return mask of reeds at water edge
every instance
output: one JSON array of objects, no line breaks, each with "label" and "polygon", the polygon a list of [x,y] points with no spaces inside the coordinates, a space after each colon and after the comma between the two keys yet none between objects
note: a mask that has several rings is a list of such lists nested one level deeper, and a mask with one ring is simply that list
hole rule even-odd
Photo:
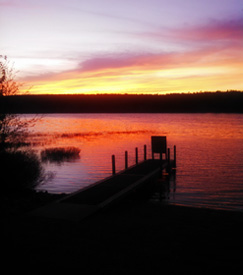
[{"label": "reeds at water edge", "polygon": [[81,156],[79,155],[81,150],[79,148],[73,147],[57,147],[55,148],[51,148],[45,149],[41,151],[41,158],[43,162],[48,162],[46,161],[53,162],[60,162],[74,160],[79,158]]}]

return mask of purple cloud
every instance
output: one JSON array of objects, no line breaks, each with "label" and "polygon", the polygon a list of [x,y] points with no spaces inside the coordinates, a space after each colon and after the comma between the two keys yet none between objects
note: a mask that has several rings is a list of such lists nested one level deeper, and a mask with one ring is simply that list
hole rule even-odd
[{"label": "purple cloud", "polygon": [[235,41],[242,41],[243,33],[243,23],[242,19],[234,19],[232,20],[219,21],[213,20],[206,24],[199,26],[187,27],[183,27],[175,29],[164,29],[160,31],[147,33],[142,33],[141,35],[148,38],[152,39],[156,39],[172,41],[179,43],[184,41],[193,42],[212,42],[220,40]]}]

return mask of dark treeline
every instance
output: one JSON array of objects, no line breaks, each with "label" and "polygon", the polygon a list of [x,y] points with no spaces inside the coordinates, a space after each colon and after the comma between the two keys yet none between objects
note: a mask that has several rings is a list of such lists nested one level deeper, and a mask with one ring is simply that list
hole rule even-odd
[{"label": "dark treeline", "polygon": [[216,113],[243,113],[243,92],[237,91],[231,91],[229,92],[208,92],[188,94],[149,95],[80,95],[22,95],[5,97],[0,99],[0,100],[4,100],[4,105],[8,112],[15,113],[179,113],[205,113],[209,112]]}]

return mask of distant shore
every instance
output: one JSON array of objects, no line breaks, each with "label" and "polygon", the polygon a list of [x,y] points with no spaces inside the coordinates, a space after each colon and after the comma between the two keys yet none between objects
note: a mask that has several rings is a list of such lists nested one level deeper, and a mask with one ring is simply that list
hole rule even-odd
[{"label": "distant shore", "polygon": [[26,113],[243,113],[243,92],[237,91],[231,91],[229,92],[211,92],[180,94],[152,95],[120,95],[116,94],[90,95],[25,95],[11,96],[2,98],[6,110],[6,112],[23,114]]}]

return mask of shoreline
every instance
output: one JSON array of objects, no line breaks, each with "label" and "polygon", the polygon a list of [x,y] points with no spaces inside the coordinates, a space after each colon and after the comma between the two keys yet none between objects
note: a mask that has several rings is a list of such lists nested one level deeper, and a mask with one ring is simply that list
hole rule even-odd
[{"label": "shoreline", "polygon": [[[17,217],[6,222],[4,226],[6,239],[8,244],[6,250],[10,248],[11,261],[18,263],[18,270],[30,271],[24,274],[42,274],[46,269],[55,271],[67,271],[72,275],[77,268],[84,274],[137,274],[141,272],[148,274],[179,274],[184,270],[189,274],[205,274],[213,270],[228,269],[236,275],[239,268],[243,268],[242,257],[242,245],[243,213],[169,205],[159,205],[147,200],[142,200],[135,197],[128,197],[116,204],[80,222],[74,222],[34,217]],[[20,255],[24,255],[26,261],[20,260]]]},{"label": "shoreline", "polygon": [[241,213],[243,214],[243,210],[242,206],[240,209],[240,206],[236,208],[230,207],[232,208],[226,207],[212,207],[208,204],[203,205],[203,204],[198,205],[194,204],[185,204],[178,202],[173,202],[167,201],[168,205],[181,207],[185,207],[197,209],[202,209],[214,211],[232,212]]},{"label": "shoreline", "polygon": [[[0,214],[3,219],[8,218],[16,218],[20,217],[26,213],[50,203],[52,203],[61,199],[69,195],[65,193],[56,194],[45,191],[27,190],[19,193],[15,193],[7,194],[1,196],[1,202],[0,206],[1,208],[1,214]],[[235,208],[219,208],[201,205],[185,204],[179,202],[175,202],[168,200],[162,199],[162,201],[157,200],[149,198],[141,193],[136,193],[131,199],[136,201],[138,199],[151,204],[157,205],[157,207],[176,207],[181,208],[198,210],[216,212],[229,213],[243,215],[243,211]]]}]

